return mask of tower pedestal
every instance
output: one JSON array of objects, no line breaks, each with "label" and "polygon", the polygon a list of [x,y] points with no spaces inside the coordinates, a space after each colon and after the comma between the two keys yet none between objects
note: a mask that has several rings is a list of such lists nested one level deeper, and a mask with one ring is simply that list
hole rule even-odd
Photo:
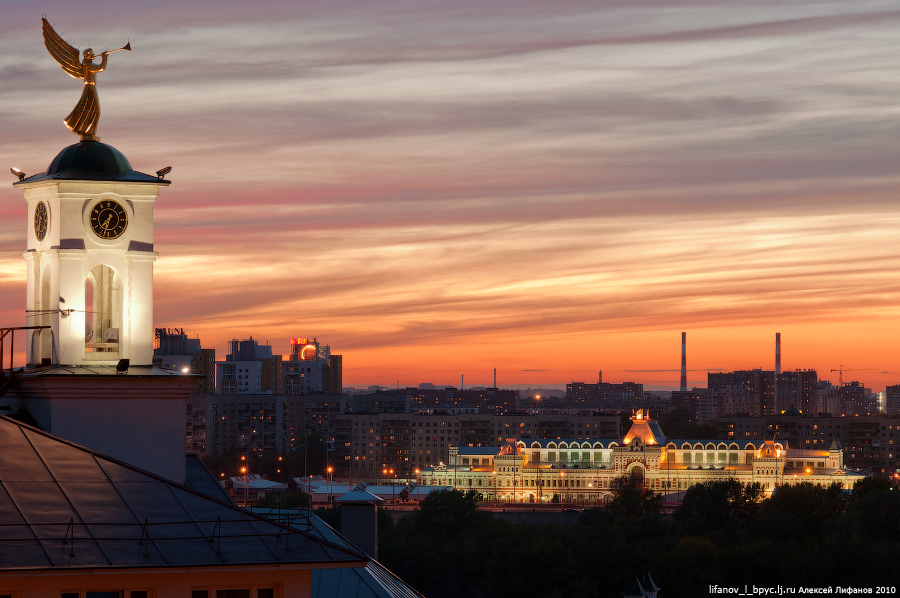
[{"label": "tower pedestal", "polygon": [[186,398],[196,390],[199,375],[181,374],[146,366],[132,366],[126,375],[118,374],[113,367],[91,365],[76,367],[56,367],[20,375],[17,392],[22,404],[43,430],[75,443],[129,463],[179,483],[185,482],[185,423]]}]

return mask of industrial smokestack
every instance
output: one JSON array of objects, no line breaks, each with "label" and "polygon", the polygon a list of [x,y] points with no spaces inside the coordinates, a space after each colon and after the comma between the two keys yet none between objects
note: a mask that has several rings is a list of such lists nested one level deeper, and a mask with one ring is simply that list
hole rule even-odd
[{"label": "industrial smokestack", "polygon": [[495,367],[493,370],[493,387],[496,388],[497,388],[497,370]]},{"label": "industrial smokestack", "polygon": [[686,366],[686,332],[682,332],[682,342],[681,365],[681,370],[680,391],[687,391]]},{"label": "industrial smokestack", "polygon": [[603,382],[602,370],[598,371],[598,384],[602,384]]},{"label": "industrial smokestack", "polygon": [[776,332],[775,341],[775,371],[776,375],[780,374],[782,373],[781,364],[781,337],[780,333]]}]

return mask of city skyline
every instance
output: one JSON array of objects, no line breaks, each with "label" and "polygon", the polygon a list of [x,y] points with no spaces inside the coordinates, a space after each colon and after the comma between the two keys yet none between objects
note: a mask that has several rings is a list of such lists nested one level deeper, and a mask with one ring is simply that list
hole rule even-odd
[{"label": "city skyline", "polygon": [[[68,43],[98,52],[131,43],[134,52],[113,54],[97,81],[103,111],[98,133],[143,172],[174,166],[156,210],[155,326],[183,328],[224,357],[228,340],[250,336],[288,355],[290,337],[313,336],[343,356],[346,385],[412,386],[425,382],[489,386],[496,367],[500,387],[558,385],[573,381],[639,381],[649,387],[678,387],[681,331],[687,331],[688,385],[705,387],[707,370],[774,369],[774,334],[781,332],[783,369],[816,369],[821,379],[858,379],[876,391],[900,382],[896,333],[900,318],[897,177],[896,35],[900,11],[885,2],[716,5],[660,1],[649,2],[477,3],[399,2],[326,6],[310,2],[241,3],[126,5],[98,1],[88,10],[54,0],[40,8]],[[81,83],[69,79],[43,48],[38,11],[23,4],[0,23],[5,45],[0,103],[5,161],[30,175],[40,172],[62,148],[78,141],[60,122],[77,101]],[[26,206],[11,177],[0,189],[0,320],[5,327],[24,324]]]}]

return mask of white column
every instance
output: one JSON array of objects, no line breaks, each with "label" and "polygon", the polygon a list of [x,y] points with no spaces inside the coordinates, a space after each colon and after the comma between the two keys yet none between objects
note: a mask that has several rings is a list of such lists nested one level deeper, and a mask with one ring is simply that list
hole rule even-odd
[{"label": "white column", "polygon": [[[37,297],[34,289],[40,289],[40,260],[35,251],[27,251],[22,254],[26,262],[27,277],[26,296],[26,322],[25,326],[33,326],[40,325],[41,318],[33,312],[39,308],[40,303],[39,294]],[[25,335],[26,341],[26,364],[35,364],[40,362],[40,356],[36,355],[34,350],[35,346],[34,335],[36,331],[31,330],[27,330]]]},{"label": "white column", "polygon": [[54,349],[54,362],[65,365],[80,365],[84,362],[85,312],[86,251],[78,249],[58,249],[53,265],[54,270],[51,285],[50,308],[64,311],[73,310],[65,315],[61,313],[53,317]]},{"label": "white column", "polygon": [[128,322],[127,328],[127,336],[125,349],[128,353],[121,356],[130,358],[131,365],[152,365],[154,330],[153,332],[153,264],[158,254],[153,252],[129,251],[127,254],[130,284],[126,285],[125,306],[131,312],[124,315]]}]

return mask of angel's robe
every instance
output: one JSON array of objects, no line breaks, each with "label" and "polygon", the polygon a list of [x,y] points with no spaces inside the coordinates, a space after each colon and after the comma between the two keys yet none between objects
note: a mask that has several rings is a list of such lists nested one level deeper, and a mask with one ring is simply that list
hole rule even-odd
[{"label": "angel's robe", "polygon": [[108,55],[104,53],[100,64],[96,65],[85,58],[82,65],[84,82],[83,91],[78,103],[65,120],[65,125],[75,133],[91,138],[95,135],[100,115],[99,97],[96,88],[96,73],[103,71],[106,67]]}]

